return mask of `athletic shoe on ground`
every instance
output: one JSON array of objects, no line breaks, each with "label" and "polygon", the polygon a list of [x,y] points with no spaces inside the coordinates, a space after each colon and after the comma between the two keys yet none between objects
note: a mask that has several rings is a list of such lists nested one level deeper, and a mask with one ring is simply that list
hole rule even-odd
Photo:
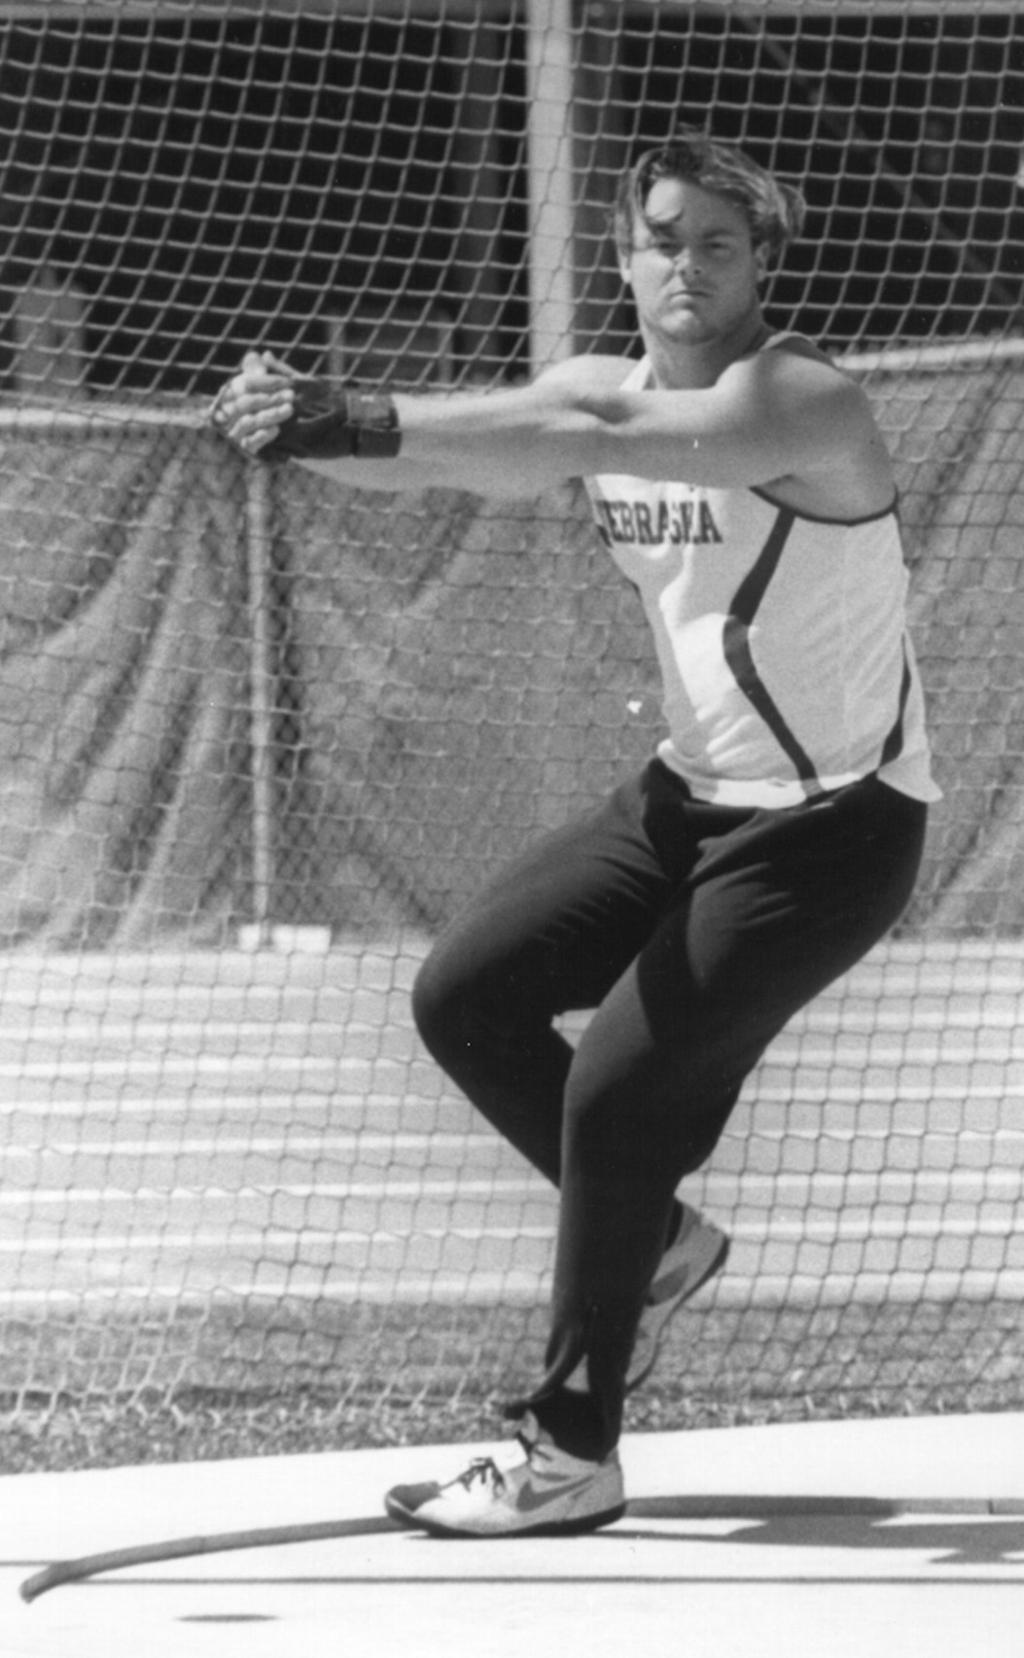
[{"label": "athletic shoe on ground", "polygon": [[678,1234],[663,1256],[642,1313],[627,1377],[627,1391],[632,1391],[644,1381],[654,1366],[665,1329],[672,1316],[712,1276],[724,1266],[729,1250],[729,1239],[717,1226],[703,1218],[696,1210],[684,1204]]},{"label": "athletic shoe on ground", "polygon": [[445,1485],[432,1482],[396,1487],[386,1494],[385,1507],[390,1518],[439,1537],[476,1538],[542,1535],[566,1535],[593,1531],[621,1517],[626,1509],[619,1456],[614,1451],[601,1462],[581,1460],[557,1448],[533,1417],[528,1415],[517,1438],[524,1459],[504,1469],[490,1458],[475,1459],[464,1472]]}]

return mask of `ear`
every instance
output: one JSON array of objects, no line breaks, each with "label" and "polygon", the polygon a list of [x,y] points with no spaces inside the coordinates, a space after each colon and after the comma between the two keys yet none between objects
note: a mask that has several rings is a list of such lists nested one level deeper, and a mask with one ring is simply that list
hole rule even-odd
[{"label": "ear", "polygon": [[617,251],[617,259],[619,272],[622,280],[627,287],[631,287],[631,258],[629,252],[619,247]]},{"label": "ear", "polygon": [[765,244],[761,243],[754,250],[757,280],[762,280],[768,273],[770,263],[769,250]]}]

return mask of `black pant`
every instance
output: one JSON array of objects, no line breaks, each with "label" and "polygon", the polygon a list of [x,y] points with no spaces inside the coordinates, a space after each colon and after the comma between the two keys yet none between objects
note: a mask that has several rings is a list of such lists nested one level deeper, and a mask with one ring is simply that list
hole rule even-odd
[{"label": "black pant", "polygon": [[[643,1302],[662,1253],[680,1179],[703,1163],[714,1148],[748,1074],[785,1023],[827,984],[850,967],[894,924],[909,899],[922,851],[927,808],[871,778],[792,809],[731,808],[698,802],[661,762],[655,761],[585,820],[554,833],[506,870],[442,935],[414,987],[417,1027],[433,1056],[476,1106],[562,1192],[546,1376],[527,1402],[558,1442],[575,1455],[601,1457],[620,1434],[625,1377]],[[576,1051],[552,1026],[557,1015],[578,1009],[596,1009]],[[586,1384],[566,1389],[566,1380],[584,1357]]]}]

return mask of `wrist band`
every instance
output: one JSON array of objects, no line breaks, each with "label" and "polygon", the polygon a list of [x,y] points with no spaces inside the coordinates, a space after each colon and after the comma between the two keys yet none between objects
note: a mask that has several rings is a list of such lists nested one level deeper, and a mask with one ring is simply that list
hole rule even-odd
[{"label": "wrist band", "polygon": [[393,400],[387,393],[365,393],[350,390],[344,394],[348,405],[347,420],[352,436],[352,454],[358,458],[388,458],[398,455],[401,447],[401,436],[397,410]]}]

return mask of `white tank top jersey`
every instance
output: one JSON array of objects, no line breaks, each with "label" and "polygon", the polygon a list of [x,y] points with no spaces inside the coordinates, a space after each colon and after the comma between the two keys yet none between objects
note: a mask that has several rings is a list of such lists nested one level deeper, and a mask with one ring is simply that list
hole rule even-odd
[{"label": "white tank top jersey", "polygon": [[[896,790],[922,801],[940,798],[931,775],[922,690],[905,622],[906,574],[896,504],[882,513],[850,522],[810,517],[774,502],[758,489],[715,489],[604,474],[585,481],[601,536],[620,569],[637,588],[652,628],[664,687],[663,707],[669,733],[657,753],[699,799],[736,806],[789,807],[873,774]],[[623,389],[641,390],[653,383],[646,358],[627,377]],[[784,336],[770,340],[765,348],[785,348]],[[792,337],[797,350],[810,343]]]}]

